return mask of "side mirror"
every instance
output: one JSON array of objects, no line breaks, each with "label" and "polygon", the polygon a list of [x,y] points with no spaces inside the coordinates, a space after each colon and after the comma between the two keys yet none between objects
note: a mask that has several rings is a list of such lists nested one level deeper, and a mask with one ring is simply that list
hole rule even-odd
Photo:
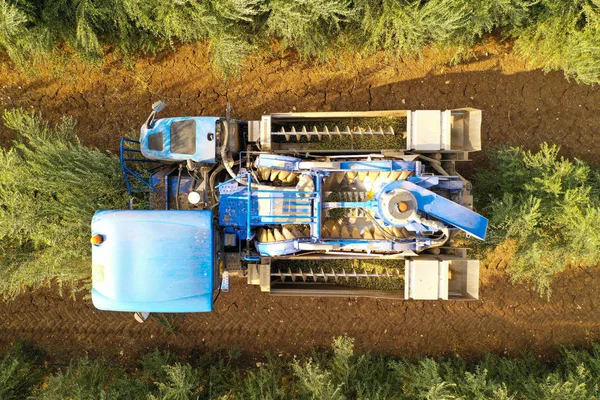
[{"label": "side mirror", "polygon": [[149,312],[135,312],[134,315],[135,320],[140,323],[142,323],[146,321],[149,318],[150,314]]},{"label": "side mirror", "polygon": [[153,110],[147,119],[145,123],[144,123],[147,128],[150,129],[155,119],[156,114],[164,109],[167,105],[168,104],[164,101],[160,100],[152,104],[152,110]]},{"label": "side mirror", "polygon": [[167,105],[166,101],[160,100],[152,104],[152,110],[157,113],[163,110]]}]

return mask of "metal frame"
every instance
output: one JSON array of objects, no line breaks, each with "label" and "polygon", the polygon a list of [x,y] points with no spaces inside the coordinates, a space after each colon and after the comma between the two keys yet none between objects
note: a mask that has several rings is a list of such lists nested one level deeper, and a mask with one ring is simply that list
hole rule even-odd
[{"label": "metal frame", "polygon": [[[356,161],[338,160],[339,157],[334,157],[335,161],[304,161],[300,158],[274,155],[269,153],[249,151],[244,153],[246,157],[257,156],[255,161],[246,160],[248,165],[254,164],[256,168],[273,168],[278,170],[309,173],[315,180],[315,190],[308,192],[293,190],[272,190],[251,187],[255,177],[248,171],[242,172],[238,177],[231,179],[224,184],[240,179],[246,182],[244,191],[234,194],[227,194],[228,198],[240,200],[246,203],[246,214],[243,222],[238,223],[239,227],[245,226],[246,238],[246,255],[253,246],[250,243],[253,237],[252,231],[253,227],[276,223],[283,218],[287,220],[289,217],[275,214],[253,215],[252,198],[259,193],[266,194],[265,200],[281,202],[303,195],[303,206],[312,207],[312,215],[295,217],[305,219],[310,228],[310,235],[303,239],[289,239],[276,245],[268,244],[269,252],[263,242],[257,250],[264,256],[276,257],[283,256],[285,251],[290,251],[294,248],[293,256],[300,257],[296,252],[326,250],[330,253],[335,250],[325,248],[332,245],[364,244],[362,240],[349,239],[327,240],[323,241],[320,222],[322,210],[330,208],[377,208],[380,202],[375,200],[363,201],[351,201],[323,202],[323,177],[341,172],[355,172],[377,170],[384,172],[395,171],[414,171],[416,176],[401,183],[419,189],[420,194],[432,194],[436,201],[431,200],[425,205],[439,204],[442,210],[448,209],[450,214],[457,212],[456,207],[460,205],[460,193],[463,189],[463,180],[458,176],[448,176],[446,172],[442,175],[421,175],[422,162],[416,159],[418,155],[413,156],[413,160],[382,160]],[[415,251],[419,250],[422,246],[430,246],[429,240],[402,241],[393,245],[391,249],[376,248],[372,250],[394,251],[403,253],[403,258],[416,255]],[[475,232],[466,225],[461,223],[464,212],[461,207],[457,217],[441,218],[450,230],[460,229],[479,237],[483,236],[479,231]],[[435,194],[427,189],[435,185],[443,189],[458,191],[458,199]],[[422,181],[435,180],[435,183],[422,185]],[[278,194],[277,199],[270,199],[271,194]],[[291,201],[298,206],[298,198]],[[435,163],[440,163],[438,159],[431,159]],[[428,211],[428,215],[439,216]],[[360,257],[362,254],[352,253]],[[380,258],[381,254],[377,254],[376,258]],[[467,215],[477,215],[472,212]],[[427,161],[431,158],[424,157]],[[283,225],[287,222],[280,221]]]},{"label": "metal frame", "polygon": [[[398,291],[393,292],[336,286],[332,286],[329,281],[342,277],[381,278],[383,274],[367,271],[347,273],[316,271],[294,273],[290,271],[273,273],[270,264],[272,260],[283,259],[293,260],[360,259],[404,259],[408,262],[434,260],[443,266],[450,264],[446,260],[455,258],[468,263],[464,249],[432,247],[427,253],[417,255],[413,250],[392,247],[395,253],[347,252],[343,249],[328,251],[326,245],[342,245],[358,240],[340,238],[322,237],[323,210],[330,208],[374,208],[381,205],[376,200],[358,201],[351,199],[327,203],[324,193],[334,191],[333,185],[341,172],[413,170],[415,174],[414,179],[404,180],[398,185],[418,186],[421,193],[428,194],[431,186],[415,180],[436,178],[435,186],[458,193],[447,198],[439,194],[446,202],[441,203],[442,214],[459,214],[451,205],[462,203],[463,186],[469,183],[454,170],[454,162],[467,159],[468,152],[480,149],[479,129],[481,112],[473,109],[418,111],[398,110],[355,112],[278,113],[264,116],[258,121],[248,121],[248,132],[250,143],[254,143],[258,150],[238,150],[240,170],[237,176],[210,189],[216,190],[235,181],[246,186],[246,190],[239,193],[233,191],[238,185],[232,185],[231,197],[248,210],[246,215],[232,214],[239,218],[236,229],[247,232],[245,236],[238,236],[238,252],[240,260],[247,262],[249,283],[261,285],[261,290],[277,295],[353,296],[404,299],[422,295],[408,296]],[[338,119],[378,117],[406,117],[406,147],[396,149],[310,150],[311,143],[299,142],[304,135],[307,139],[348,135],[401,134],[393,129],[353,129],[329,131],[328,127],[296,132],[294,127],[286,131],[283,123],[298,122],[334,121]],[[170,179],[177,168],[171,163],[145,159],[140,147],[140,141],[124,138],[120,141],[120,162],[128,193],[160,193],[162,185],[156,185],[156,177],[164,180],[165,208],[169,210]],[[275,224],[283,218],[288,220],[287,211],[277,212],[284,207],[292,208],[297,206],[310,207],[312,212],[295,216],[304,225],[309,225],[311,234],[295,241],[296,249],[301,253],[283,254],[277,249],[272,252],[263,252],[252,244],[257,226]],[[269,189],[261,186],[264,179],[260,174],[259,167],[309,174],[313,177],[314,189],[305,191]],[[479,237],[483,236],[480,231],[474,232],[457,223],[458,216],[445,219],[428,211],[427,214],[437,218],[447,225],[455,226]],[[282,207],[259,211],[252,209],[254,197],[268,200]],[[436,298],[447,298],[448,270],[433,280],[446,283]],[[271,139],[282,135],[288,140],[294,135],[298,143],[291,143],[294,147],[290,149]],[[217,221],[214,237],[221,237],[218,232],[231,233],[231,226],[220,229]],[[422,162],[428,163],[435,171],[422,176]],[[432,123],[427,117],[439,112],[439,122]],[[258,159],[256,175],[252,170],[252,156]],[[281,123],[281,132],[275,132],[274,123]],[[452,123],[454,119],[461,120],[461,125],[455,128]],[[252,266],[256,267],[257,274],[249,274]],[[222,265],[218,265],[214,273],[222,272]],[[324,283],[308,278],[325,278]],[[377,160],[378,157],[390,157],[392,160]],[[292,240],[288,237],[276,242],[288,242]],[[472,298],[477,298],[477,288],[474,288]],[[402,240],[395,240],[402,245],[410,245]],[[360,158],[351,162],[342,158]],[[318,159],[322,156],[328,157],[325,162]],[[271,157],[278,163],[268,162]],[[246,168],[241,168],[245,158]]]},{"label": "metal frame", "polygon": [[[127,138],[122,138],[120,142],[120,163],[129,196],[132,196],[132,193],[156,192],[156,189],[151,185],[150,181],[143,178],[140,175],[127,165],[127,163],[158,163],[158,166],[147,168],[146,171],[151,172],[165,165],[165,164],[155,160],[132,158],[126,156],[127,153],[136,153],[141,154],[141,150],[139,149],[140,143],[139,141]],[[137,180],[149,188],[151,190],[143,190],[132,188],[132,183],[129,177],[130,175]],[[127,147],[128,142],[137,145],[138,148]]]},{"label": "metal frame", "polygon": [[329,297],[351,297],[374,298],[401,300],[405,299],[403,292],[397,291],[390,291],[361,288],[346,287],[338,285],[325,283],[292,283],[272,282],[270,288],[269,295],[280,296]]}]

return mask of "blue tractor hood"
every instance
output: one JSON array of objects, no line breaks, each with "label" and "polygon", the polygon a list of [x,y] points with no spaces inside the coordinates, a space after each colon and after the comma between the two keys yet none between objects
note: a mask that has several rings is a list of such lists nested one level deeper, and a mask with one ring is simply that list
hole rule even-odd
[{"label": "blue tractor hood", "polygon": [[212,310],[215,271],[212,217],[212,211],[104,210],[96,212],[92,220],[92,236],[101,235],[102,243],[92,245],[92,300],[95,307],[102,310],[142,312],[207,312]]}]

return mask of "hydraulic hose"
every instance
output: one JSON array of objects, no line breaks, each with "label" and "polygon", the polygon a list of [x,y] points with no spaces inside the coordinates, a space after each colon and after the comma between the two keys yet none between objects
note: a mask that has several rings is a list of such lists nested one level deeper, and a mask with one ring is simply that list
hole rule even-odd
[{"label": "hydraulic hose", "polygon": [[[241,185],[248,186],[248,182],[247,179],[239,178],[235,173],[229,163],[227,151],[227,146],[229,138],[229,123],[228,119],[224,125],[223,123],[223,141],[221,145],[221,149],[220,153],[222,161],[223,166],[227,171],[232,178]],[[273,188],[267,185],[257,184],[253,183],[250,187],[254,190],[261,190],[259,189],[268,190]],[[278,188],[279,190],[284,191],[296,191],[296,188]],[[234,166],[238,163],[233,163]]]},{"label": "hydraulic hose", "polygon": [[422,219],[419,222],[424,225],[438,230],[442,232],[442,235],[438,238],[432,240],[432,244],[428,247],[429,249],[443,246],[447,241],[449,237],[449,231],[448,227],[437,221]]},{"label": "hydraulic hose", "polygon": [[215,180],[218,174],[226,168],[222,165],[219,165],[211,174],[209,178],[209,186],[213,200],[216,202],[218,201],[218,198],[216,194],[215,187]]},{"label": "hydraulic hose", "polygon": [[247,182],[241,182],[241,181],[234,172],[230,165],[229,166],[229,161],[227,155],[227,148],[229,137],[229,121],[228,118],[223,126],[223,141],[221,145],[221,151],[220,153],[223,165],[231,177],[237,181],[237,182],[242,184],[247,185]]},{"label": "hydraulic hose", "polygon": [[178,210],[180,209],[179,198],[180,187],[181,179],[182,168],[182,164],[179,164],[178,176],[176,190],[176,199],[175,197],[176,205],[176,209]]}]

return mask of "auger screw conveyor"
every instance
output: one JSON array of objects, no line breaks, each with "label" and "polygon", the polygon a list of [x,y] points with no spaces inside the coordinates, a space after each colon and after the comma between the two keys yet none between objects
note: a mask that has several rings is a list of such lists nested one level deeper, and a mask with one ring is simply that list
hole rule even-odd
[{"label": "auger screw conveyor", "polygon": [[120,160],[130,200],[128,210],[99,210],[92,219],[92,300],[98,310],[133,311],[141,322],[152,312],[211,312],[216,291],[229,290],[229,277],[238,275],[272,295],[344,296],[426,300],[478,300],[479,261],[467,259],[467,250],[459,245],[467,237],[485,239],[488,220],[473,211],[470,184],[455,169],[456,162],[468,160],[469,152],[480,150],[481,111],[470,108],[446,110],[287,113],[264,115],[257,121],[232,120],[229,107],[225,117],[193,117],[155,118],[166,104],[158,101],[141,129],[140,140],[121,139]]}]

